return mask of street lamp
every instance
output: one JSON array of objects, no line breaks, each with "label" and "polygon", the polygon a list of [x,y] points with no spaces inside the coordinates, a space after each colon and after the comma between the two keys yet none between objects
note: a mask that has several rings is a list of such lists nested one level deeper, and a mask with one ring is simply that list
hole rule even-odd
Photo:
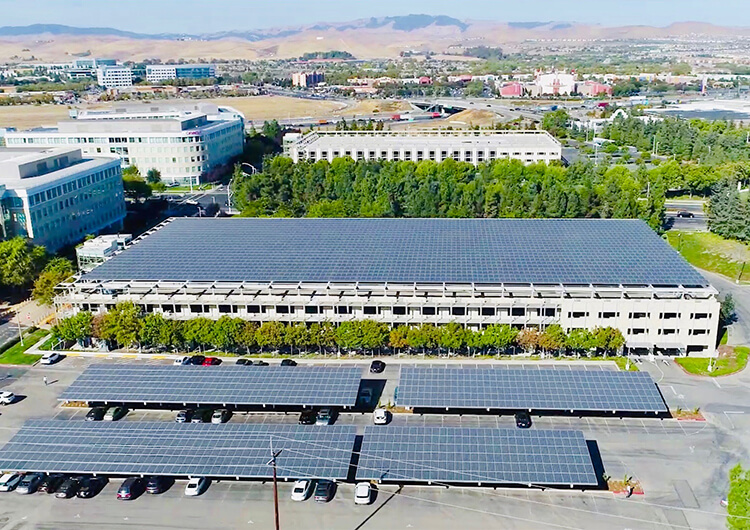
[{"label": "street lamp", "polygon": [[274,508],[275,530],[280,530],[279,515],[278,490],[277,487],[277,475],[276,458],[281,454],[282,450],[274,452],[272,442],[272,438],[269,439],[270,444],[270,448],[272,457],[266,464],[272,467],[273,475],[274,501]]}]

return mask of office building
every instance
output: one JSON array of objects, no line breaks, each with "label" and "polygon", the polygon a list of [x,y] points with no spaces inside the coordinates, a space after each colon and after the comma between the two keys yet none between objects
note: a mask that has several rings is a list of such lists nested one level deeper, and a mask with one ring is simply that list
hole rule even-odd
[{"label": "office building", "polygon": [[321,72],[298,72],[292,74],[292,86],[304,88],[317,86],[320,83],[324,82],[324,74]]},{"label": "office building", "polygon": [[63,246],[76,243],[89,234],[95,234],[101,231],[119,229],[126,214],[121,171],[119,160],[108,158],[93,158],[82,155],[81,150],[73,147],[22,149],[0,148],[0,201],[2,213],[3,235],[7,238],[18,236],[30,238],[34,244],[43,245],[50,251],[55,251]]},{"label": "office building", "polygon": [[315,131],[285,143],[285,153],[296,162],[303,160],[332,160],[339,157],[350,157],[356,160],[409,160],[414,161],[431,160],[439,162],[449,158],[475,164],[505,158],[517,159],[527,163],[560,161],[561,157],[561,144],[546,131],[453,131]]},{"label": "office building", "polygon": [[176,218],[161,225],[95,269],[62,285],[56,303],[68,314],[81,310],[99,312],[112,308],[117,302],[130,301],[147,311],[178,319],[229,315],[260,323],[270,321],[314,323],[372,319],[392,326],[457,323],[475,330],[497,323],[538,330],[556,322],[567,330],[611,326],[622,331],[630,351],[707,355],[715,350],[720,306],[715,289],[673,249],[641,220],[563,219],[372,219]]},{"label": "office building", "polygon": [[176,79],[195,79],[216,78],[216,70],[215,65],[209,64],[167,64],[165,65],[147,65],[145,70],[146,80],[151,83],[156,83]]},{"label": "office building", "polygon": [[132,87],[133,83],[133,72],[131,68],[119,66],[103,66],[96,69],[97,84],[108,89],[123,89]]}]

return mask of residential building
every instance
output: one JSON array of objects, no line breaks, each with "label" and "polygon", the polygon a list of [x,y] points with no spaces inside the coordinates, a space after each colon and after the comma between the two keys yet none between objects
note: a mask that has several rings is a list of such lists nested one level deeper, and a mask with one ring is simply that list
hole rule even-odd
[{"label": "residential building", "polygon": [[576,85],[576,91],[581,95],[591,97],[596,97],[602,95],[611,96],[613,91],[612,86],[594,81],[585,81]]},{"label": "residential building", "polygon": [[96,69],[97,84],[108,89],[121,89],[133,87],[133,72],[131,68],[119,66],[104,66]]},{"label": "residential building", "polygon": [[292,74],[292,85],[296,87],[306,88],[309,87],[314,87],[320,83],[324,82],[324,74],[321,72],[298,72]]},{"label": "residential building", "polygon": [[289,323],[342,322],[371,319],[391,326],[456,323],[476,331],[496,323],[538,330],[557,323],[567,330],[611,326],[623,332],[629,352],[711,355],[715,352],[720,305],[715,288],[642,221],[603,219],[370,219],[178,218],[165,222],[95,269],[61,285],[56,302],[62,317],[82,310],[102,312],[121,302],[134,302],[145,312],[176,319],[231,316],[259,323],[274,321]]},{"label": "residential building", "polygon": [[145,70],[146,74],[146,80],[151,83],[156,83],[176,79],[195,79],[216,78],[216,67],[212,64],[166,64],[164,65],[147,65]]},{"label": "residential building", "polygon": [[410,160],[414,161],[431,160],[440,162],[449,158],[475,164],[498,159],[508,158],[517,159],[527,163],[560,161],[562,152],[561,144],[546,131],[454,131],[314,131],[284,144],[286,154],[296,162],[303,160],[332,160],[339,157],[350,157],[356,160]]},{"label": "residential building", "polygon": [[50,251],[54,251],[66,245],[77,243],[88,234],[94,234],[106,230],[120,229],[126,213],[120,164],[117,159],[85,157],[76,147],[26,149],[0,148],[0,201],[2,205],[4,236],[8,238],[19,236],[30,238],[34,244],[43,245]]}]

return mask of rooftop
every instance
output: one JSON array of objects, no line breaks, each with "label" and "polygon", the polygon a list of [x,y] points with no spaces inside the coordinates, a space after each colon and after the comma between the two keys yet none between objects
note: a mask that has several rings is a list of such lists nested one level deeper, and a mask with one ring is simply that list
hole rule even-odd
[{"label": "rooftop", "polygon": [[[111,163],[116,159],[103,157],[95,158],[81,158],[80,148],[38,148],[34,149],[26,148],[9,148],[1,147],[0,152],[0,183],[12,190],[30,189],[49,184],[74,175]],[[52,163],[56,160],[62,160],[67,159],[64,164],[56,166]],[[45,163],[45,168],[39,172],[36,163]],[[35,170],[29,173],[29,167]]]},{"label": "rooftop", "polygon": [[708,282],[641,220],[557,219],[293,219],[271,218],[179,218],[173,220],[82,277],[83,281],[122,280],[167,281],[282,282],[465,283],[708,286]]}]

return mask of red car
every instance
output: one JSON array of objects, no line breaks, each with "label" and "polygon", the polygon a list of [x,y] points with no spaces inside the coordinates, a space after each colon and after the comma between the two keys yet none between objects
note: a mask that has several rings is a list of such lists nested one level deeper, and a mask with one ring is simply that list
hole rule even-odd
[{"label": "red car", "polygon": [[218,365],[222,363],[221,359],[214,357],[206,357],[201,365],[206,366]]}]

